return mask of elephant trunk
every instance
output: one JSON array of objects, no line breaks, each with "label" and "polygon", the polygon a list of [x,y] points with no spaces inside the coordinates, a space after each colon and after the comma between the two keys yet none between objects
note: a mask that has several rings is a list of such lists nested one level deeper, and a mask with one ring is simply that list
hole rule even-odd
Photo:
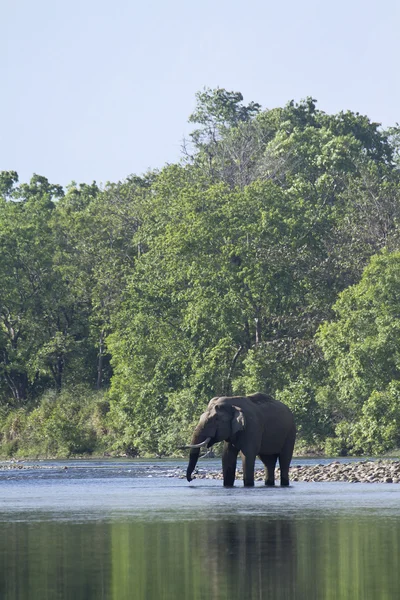
[{"label": "elephant trunk", "polygon": [[188,482],[192,481],[192,477],[191,476],[196,466],[199,457],[200,451],[199,447],[198,449],[191,449],[190,453],[189,462],[187,469],[186,476]]},{"label": "elephant trunk", "polygon": [[208,437],[204,439],[204,435],[199,434],[195,430],[191,444],[187,447],[191,447],[189,458],[189,463],[187,468],[186,477],[189,483],[192,479],[192,474],[196,466],[199,456],[200,452],[200,448],[207,445],[210,441],[212,437]]}]

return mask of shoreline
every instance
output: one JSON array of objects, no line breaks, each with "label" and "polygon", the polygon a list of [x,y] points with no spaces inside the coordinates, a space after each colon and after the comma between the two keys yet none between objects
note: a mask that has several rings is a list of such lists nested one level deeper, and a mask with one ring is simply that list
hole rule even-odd
[{"label": "shoreline", "polygon": [[[334,461],[328,464],[306,465],[295,465],[290,467],[289,478],[290,482],[338,482],[361,483],[400,483],[400,460],[392,459],[379,459],[375,461],[365,460],[354,462],[344,462]],[[222,472],[218,471],[211,471],[207,473],[199,473],[195,476],[200,479],[215,479],[222,480]],[[255,474],[255,481],[264,481],[265,477],[264,470],[256,469]],[[236,473],[236,479],[239,480],[243,479],[243,474],[241,468]],[[280,472],[278,468],[275,471],[275,479],[279,483]]]},{"label": "shoreline", "polygon": [[[290,466],[289,477],[290,482],[338,482],[361,483],[400,483],[400,459],[377,459],[375,460],[365,460],[346,462],[335,460],[326,464],[300,465]],[[0,471],[53,469],[57,470],[69,468],[58,465],[46,465],[32,461],[30,464],[25,464],[25,460],[0,461]],[[207,465],[203,463],[196,469],[195,478],[200,479],[208,479],[223,480],[222,469],[207,470]],[[263,469],[255,469],[255,482],[264,481],[265,475]],[[185,479],[185,468],[182,468],[174,477]],[[241,467],[236,473],[236,480],[244,479]],[[280,475],[279,467],[275,471],[275,479],[278,484]]]}]

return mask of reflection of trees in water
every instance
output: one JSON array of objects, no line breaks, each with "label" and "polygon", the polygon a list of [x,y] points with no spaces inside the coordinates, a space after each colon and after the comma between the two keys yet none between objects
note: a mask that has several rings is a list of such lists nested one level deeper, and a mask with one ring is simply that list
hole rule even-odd
[{"label": "reflection of trees in water", "polygon": [[65,600],[98,600],[105,598],[104,591],[108,588],[110,567],[107,541],[109,528],[106,524],[82,524],[50,522],[45,521],[36,523],[16,522],[0,524],[0,600],[54,600],[59,598]]},{"label": "reflection of trees in water", "polygon": [[53,600],[57,598],[77,600],[242,600],[337,600],[370,600],[399,598],[400,578],[398,559],[400,552],[400,520],[380,518],[372,514],[367,517],[325,515],[321,520],[305,514],[302,518],[244,517],[232,517],[228,520],[174,521],[137,521],[133,518],[125,522],[75,524],[50,522],[30,523],[0,523],[0,598],[10,600]]},{"label": "reflection of trees in water", "polygon": [[327,600],[370,600],[385,599],[390,600],[399,598],[400,580],[400,572],[398,568],[398,558],[400,554],[400,519],[384,519],[381,514],[370,514],[366,519],[365,514],[361,517],[354,514],[330,517],[326,515],[323,519],[310,519],[298,520],[297,533],[299,542],[298,583],[304,594],[304,598],[311,600],[323,598]]},{"label": "reflection of trees in water", "polygon": [[313,518],[306,514],[304,519],[242,518],[235,521],[209,522],[205,524],[201,538],[201,552],[199,558],[202,562],[204,578],[209,578],[210,597],[233,600],[269,598],[276,600],[362,600],[391,599],[397,598],[400,587],[400,572],[398,568],[398,557],[400,553],[400,520],[376,519],[372,516],[361,519],[352,516]]},{"label": "reflection of trees in water", "polygon": [[207,548],[202,547],[202,558],[206,575],[210,578],[211,591],[216,597],[256,599],[263,598],[293,598],[296,587],[296,534],[294,521],[289,520],[246,518],[235,521],[207,522],[207,535],[201,536]]}]

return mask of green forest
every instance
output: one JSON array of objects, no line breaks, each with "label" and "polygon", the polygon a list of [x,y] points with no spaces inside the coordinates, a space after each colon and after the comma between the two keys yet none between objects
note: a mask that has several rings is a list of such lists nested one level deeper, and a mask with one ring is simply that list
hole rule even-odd
[{"label": "green forest", "polygon": [[265,111],[256,101],[244,105],[242,93],[206,88],[196,95],[196,108],[189,118],[193,131],[183,143],[180,162],[103,185],[73,182],[65,188],[35,173],[29,183],[20,183],[16,171],[0,172],[0,454],[4,457],[64,457],[83,454],[142,456],[180,455],[177,448],[189,440],[192,427],[212,397],[262,391],[286,403],[294,413],[298,429],[297,452],[364,455],[395,452],[400,446],[400,127],[383,128],[365,116],[347,110],[331,116],[318,108],[313,97]]}]

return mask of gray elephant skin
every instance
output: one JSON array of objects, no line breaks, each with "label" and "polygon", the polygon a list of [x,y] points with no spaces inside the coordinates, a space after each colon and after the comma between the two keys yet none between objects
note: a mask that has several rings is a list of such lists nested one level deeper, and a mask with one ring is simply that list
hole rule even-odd
[{"label": "gray elephant skin", "polygon": [[223,485],[229,487],[234,485],[238,452],[240,452],[242,460],[244,486],[254,486],[254,474],[255,462],[257,455],[265,465],[265,485],[272,487],[275,483],[275,466],[278,459],[280,466],[280,481],[282,486],[289,486],[289,468],[292,457],[296,434],[296,428],[292,412],[286,405],[261,392],[246,396],[216,397],[209,402],[207,409],[201,416],[192,438],[192,443],[186,447],[191,448],[186,477],[189,483],[192,479],[192,474],[196,466],[201,447],[212,447],[216,442],[224,441],[222,460]]}]

